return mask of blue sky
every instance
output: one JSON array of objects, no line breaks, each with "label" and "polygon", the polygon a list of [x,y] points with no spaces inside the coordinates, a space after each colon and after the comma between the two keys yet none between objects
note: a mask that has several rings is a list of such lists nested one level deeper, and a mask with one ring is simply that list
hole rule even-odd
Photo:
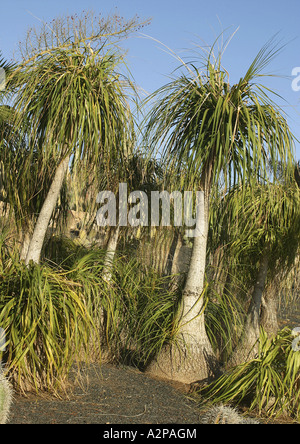
[{"label": "blue sky", "polygon": [[[22,40],[28,27],[34,25],[38,26],[39,22],[37,18],[48,21],[59,15],[80,13],[83,9],[106,15],[116,10],[127,19],[137,14],[145,18],[152,18],[151,25],[145,28],[142,32],[161,42],[182,56],[187,54],[187,49],[206,43],[211,44],[221,31],[228,28],[227,36],[239,28],[224,54],[223,65],[230,74],[230,83],[235,83],[243,74],[263,44],[277,32],[284,43],[288,43],[283,52],[273,61],[268,70],[275,74],[285,76],[289,78],[270,78],[263,81],[285,99],[279,103],[288,115],[289,124],[296,137],[300,140],[300,91],[292,91],[292,69],[300,66],[300,28],[299,24],[300,14],[300,4],[299,0],[168,0],[53,0],[49,1],[31,0],[2,0],[1,5],[0,48],[6,58],[11,58],[18,42]],[[169,76],[179,63],[164,51],[163,47],[153,40],[136,35],[125,44],[129,48],[128,58],[131,71],[138,85],[148,92],[152,92],[167,82]],[[297,158],[300,159],[300,144],[297,143]]]}]

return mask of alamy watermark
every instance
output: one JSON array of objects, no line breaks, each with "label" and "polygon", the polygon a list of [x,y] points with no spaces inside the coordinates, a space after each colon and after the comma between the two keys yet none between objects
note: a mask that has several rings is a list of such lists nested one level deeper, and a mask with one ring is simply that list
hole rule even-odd
[{"label": "alamy watermark", "polygon": [[[171,193],[164,191],[151,191],[151,195],[150,202],[147,194],[142,191],[133,191],[128,195],[128,188],[126,183],[119,183],[118,199],[112,191],[102,191],[97,196],[97,203],[102,204],[96,215],[96,221],[98,226],[118,226],[123,227],[129,225],[133,227],[146,226],[150,226],[154,227],[161,226],[165,227],[172,226],[182,226],[186,227],[185,233],[187,237],[200,237],[205,231],[205,220],[203,212],[204,204],[204,191],[199,191],[195,192],[191,191],[180,192],[175,190]],[[171,224],[171,213],[173,218],[173,224]]]},{"label": "alamy watermark", "polygon": [[292,87],[293,91],[298,92],[300,91],[300,67],[294,67],[292,71],[292,76],[294,77],[292,81]]}]

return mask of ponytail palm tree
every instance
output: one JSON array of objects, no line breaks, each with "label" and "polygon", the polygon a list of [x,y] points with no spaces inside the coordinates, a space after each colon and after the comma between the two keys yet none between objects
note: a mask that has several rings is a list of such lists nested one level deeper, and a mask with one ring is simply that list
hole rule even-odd
[{"label": "ponytail palm tree", "polygon": [[71,162],[79,159],[89,164],[103,162],[114,152],[121,156],[125,142],[130,136],[133,124],[126,93],[126,87],[130,86],[129,80],[117,72],[117,68],[123,61],[123,56],[104,43],[94,51],[82,36],[82,40],[72,45],[63,45],[43,51],[21,64],[18,73],[19,82],[14,104],[17,114],[15,127],[22,129],[22,122],[26,121],[26,133],[30,152],[36,150],[41,171],[46,171],[49,165],[53,165],[52,181],[37,220],[29,246],[25,262],[39,262],[45,235],[54,209],[57,203],[66,173]]},{"label": "ponytail palm tree", "polygon": [[[256,356],[258,351],[258,343],[261,326],[269,329],[269,334],[276,334],[278,294],[268,294],[265,290],[272,282],[278,273],[287,272],[293,265],[299,248],[300,204],[300,194],[295,181],[293,179],[288,183],[271,183],[267,184],[251,183],[243,190],[239,188],[233,190],[225,196],[218,209],[218,219],[221,230],[217,237],[227,245],[227,262],[232,256],[236,262],[234,273],[238,273],[239,284],[245,279],[245,285],[251,292],[250,304],[241,338],[230,361],[231,364],[239,364]],[[264,320],[264,326],[261,317],[263,304],[267,315]]]},{"label": "ponytail palm tree", "polygon": [[238,183],[244,186],[249,178],[255,176],[265,176],[266,167],[270,158],[275,172],[279,159],[290,168],[293,156],[293,138],[282,111],[268,96],[268,89],[258,83],[262,71],[279,50],[272,40],[262,48],[245,74],[237,84],[230,86],[228,73],[221,65],[221,54],[214,58],[213,50],[204,55],[204,62],[199,70],[194,64],[183,66],[183,72],[171,82],[157,91],[151,98],[155,100],[147,121],[147,136],[152,146],[161,145],[164,159],[177,178],[182,171],[189,173],[181,174],[180,186],[186,189],[200,190],[203,192],[197,206],[199,223],[202,228],[199,236],[194,238],[193,248],[188,275],[183,293],[182,310],[178,315],[179,321],[179,332],[184,344],[180,350],[174,346],[166,346],[154,362],[150,364],[148,371],[187,383],[206,378],[214,370],[215,360],[213,351],[205,330],[203,294],[204,286],[209,215],[212,190],[222,179],[227,189]]}]

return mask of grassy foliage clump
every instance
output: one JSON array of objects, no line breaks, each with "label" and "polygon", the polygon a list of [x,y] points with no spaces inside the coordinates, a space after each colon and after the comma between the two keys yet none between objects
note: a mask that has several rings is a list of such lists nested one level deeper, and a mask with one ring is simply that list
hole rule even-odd
[{"label": "grassy foliage clump", "polygon": [[260,413],[264,412],[269,416],[276,416],[283,413],[286,413],[300,420],[300,352],[294,351],[292,347],[293,338],[290,329],[284,328],[274,337],[270,339],[262,329],[259,344],[259,352],[257,358],[251,360],[235,367],[226,372],[218,379],[200,391],[201,395],[204,395],[207,401],[214,404],[219,403],[230,403],[245,404],[249,406],[250,410],[256,410]]},{"label": "grassy foliage clump", "polygon": [[142,367],[158,352],[165,342],[171,340],[176,330],[174,321],[179,292],[169,290],[169,278],[160,276],[154,271],[144,269],[137,260],[129,260],[126,255],[118,255],[115,259],[110,280],[106,280],[103,273],[105,252],[99,249],[87,249],[68,240],[56,239],[48,252],[48,259],[41,264],[31,264],[27,267],[4,248],[5,243],[2,238],[0,280],[0,326],[6,330],[7,349],[4,356],[12,378],[17,388],[24,392],[32,390],[41,391],[45,390],[54,392],[63,388],[72,365],[76,360],[101,358],[101,354],[105,349],[111,359],[124,362],[130,362]]},{"label": "grassy foliage clump", "polygon": [[176,288],[170,289],[170,276],[162,277],[156,271],[144,268],[136,259],[128,260],[125,256],[119,258],[115,263],[114,271],[110,285],[106,288],[103,303],[107,316],[106,332],[107,336],[107,342],[114,355],[119,359],[135,364],[142,368],[146,365],[149,360],[159,352],[165,343],[174,340],[176,335],[176,323],[175,316],[179,301],[179,293]]},{"label": "grassy foliage clump", "polygon": [[8,344],[5,358],[11,370],[14,381],[23,392],[33,388],[42,390],[46,388],[56,389],[63,383],[76,356],[87,342],[93,326],[92,320],[82,291],[78,283],[70,279],[65,271],[45,264],[39,265],[34,264],[28,267],[21,263],[13,263],[0,282],[0,324],[5,330]]}]

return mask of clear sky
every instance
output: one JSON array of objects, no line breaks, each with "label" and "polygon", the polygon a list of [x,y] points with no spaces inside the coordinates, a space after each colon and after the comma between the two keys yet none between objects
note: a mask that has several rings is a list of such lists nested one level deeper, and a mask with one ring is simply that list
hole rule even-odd
[{"label": "clear sky", "polygon": [[[259,50],[274,34],[279,32],[279,38],[287,45],[283,52],[273,61],[268,70],[288,78],[274,78],[264,81],[288,102],[279,101],[288,116],[288,121],[293,132],[300,140],[300,92],[292,90],[292,70],[298,66],[300,71],[300,0],[168,0],[63,0],[1,0],[0,11],[1,16],[0,37],[0,48],[7,59],[11,58],[17,43],[23,39],[28,27],[39,23],[37,18],[48,21],[59,15],[69,15],[91,9],[96,13],[108,14],[116,11],[126,18],[130,18],[137,14],[143,18],[152,18],[151,25],[145,28],[142,32],[163,43],[180,55],[186,55],[186,49],[193,48],[195,44],[212,43],[222,30],[229,28],[227,35],[239,28],[227,49],[222,62],[229,73],[231,84],[235,83],[241,77]],[[128,58],[131,71],[138,85],[148,92],[152,92],[167,82],[170,74],[179,63],[164,51],[163,47],[153,40],[137,35],[126,43],[129,50]],[[300,159],[300,144],[297,143],[297,158]]]}]

